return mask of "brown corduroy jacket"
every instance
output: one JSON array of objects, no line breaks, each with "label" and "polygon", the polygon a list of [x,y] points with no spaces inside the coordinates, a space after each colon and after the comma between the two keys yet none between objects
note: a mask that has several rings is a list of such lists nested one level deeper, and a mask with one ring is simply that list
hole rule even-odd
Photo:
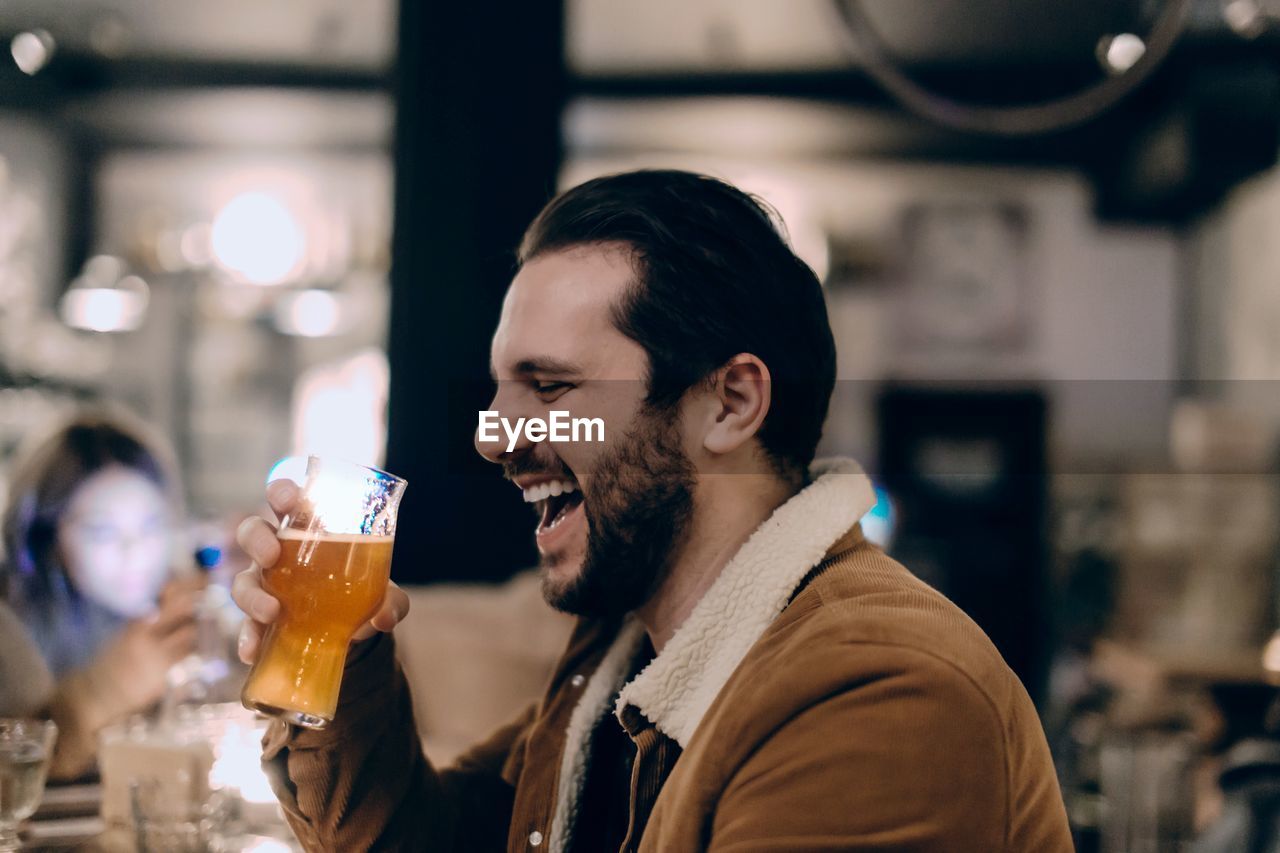
[{"label": "brown corduroy jacket", "polygon": [[[278,723],[268,732],[265,757],[291,824],[309,850],[569,850],[592,726],[613,710],[637,745],[631,793],[632,830],[623,849],[646,851],[931,851],[937,853],[1069,853],[1073,846],[1046,742],[1030,698],[981,630],[955,606],[863,538],[857,525],[831,537],[832,526],[860,516],[868,489],[854,479],[832,487],[829,473],[800,494],[810,496],[752,537],[659,656],[623,687],[641,628],[581,620],[542,700],[449,768],[438,771],[422,756],[407,687],[387,637],[375,642],[348,669],[337,719],[325,732],[303,732]],[[824,540],[815,553],[787,554],[795,535]],[[823,506],[832,502],[850,504],[834,514]]]}]

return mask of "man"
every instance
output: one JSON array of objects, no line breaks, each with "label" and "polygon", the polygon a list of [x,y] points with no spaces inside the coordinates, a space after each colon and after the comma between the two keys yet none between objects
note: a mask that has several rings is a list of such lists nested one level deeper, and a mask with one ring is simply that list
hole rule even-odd
[{"label": "man", "polygon": [[[760,203],[723,182],[681,171],[641,171],[589,181],[552,201],[527,230],[491,349],[496,411],[512,422],[563,410],[605,422],[604,442],[476,441],[539,512],[536,534],[547,601],[582,617],[541,701],[445,771],[430,767],[417,743],[405,680],[395,666],[388,632],[405,613],[408,599],[395,587],[353,648],[336,721],[320,733],[274,726],[265,749],[292,824],[308,848],[605,851],[767,850],[1070,851],[1071,842],[1046,743],[1028,696],[981,631],[950,603],[862,538],[857,522],[875,501],[867,479],[850,460],[812,463],[834,381],[835,352],[819,281],[789,249]],[[252,569],[236,580],[236,600],[250,614],[241,654],[252,659],[262,628],[279,611]],[[241,528],[240,541],[259,564],[270,565],[279,555],[269,524],[255,519]],[[278,513],[287,510],[297,491],[280,485],[268,495]]]}]

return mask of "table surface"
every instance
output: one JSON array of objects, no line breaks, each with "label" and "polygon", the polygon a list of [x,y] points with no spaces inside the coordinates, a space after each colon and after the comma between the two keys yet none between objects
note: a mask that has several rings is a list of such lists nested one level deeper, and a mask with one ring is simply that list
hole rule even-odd
[{"label": "table surface", "polygon": [[[132,853],[136,850],[132,831],[121,828],[108,828],[99,813],[102,796],[101,784],[48,785],[38,810],[22,828],[23,853]],[[248,847],[255,840],[263,840],[265,836],[243,836]],[[301,850],[295,841],[284,842],[295,850]]]},{"label": "table surface", "polygon": [[103,792],[101,785],[94,784],[49,785],[39,807],[23,830],[24,850],[39,851],[94,851],[103,849],[99,843],[107,828],[98,813]]}]

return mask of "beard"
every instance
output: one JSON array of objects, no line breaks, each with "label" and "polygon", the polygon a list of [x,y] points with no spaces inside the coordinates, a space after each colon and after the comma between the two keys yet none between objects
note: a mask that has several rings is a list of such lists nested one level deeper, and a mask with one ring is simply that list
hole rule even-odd
[{"label": "beard", "polygon": [[666,577],[675,555],[687,537],[693,512],[693,495],[696,480],[694,466],[681,446],[673,411],[646,408],[638,414],[636,426],[598,460],[591,481],[591,495],[583,499],[588,531],[586,549],[580,572],[567,583],[554,583],[543,573],[543,595],[551,606],[568,613],[599,618],[621,617],[649,600]]}]

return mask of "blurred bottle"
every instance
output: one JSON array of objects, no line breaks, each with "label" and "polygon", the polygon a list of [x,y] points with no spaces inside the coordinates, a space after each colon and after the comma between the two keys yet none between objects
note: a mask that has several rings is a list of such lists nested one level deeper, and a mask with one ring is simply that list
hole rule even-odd
[{"label": "blurred bottle", "polygon": [[169,716],[178,705],[202,705],[237,701],[246,671],[235,652],[235,639],[241,617],[219,570],[222,560],[222,550],[213,544],[198,548],[195,554],[196,563],[209,580],[197,603],[195,617],[197,632],[196,648],[192,653],[171,668],[168,674],[170,688],[162,709],[162,716]]}]

